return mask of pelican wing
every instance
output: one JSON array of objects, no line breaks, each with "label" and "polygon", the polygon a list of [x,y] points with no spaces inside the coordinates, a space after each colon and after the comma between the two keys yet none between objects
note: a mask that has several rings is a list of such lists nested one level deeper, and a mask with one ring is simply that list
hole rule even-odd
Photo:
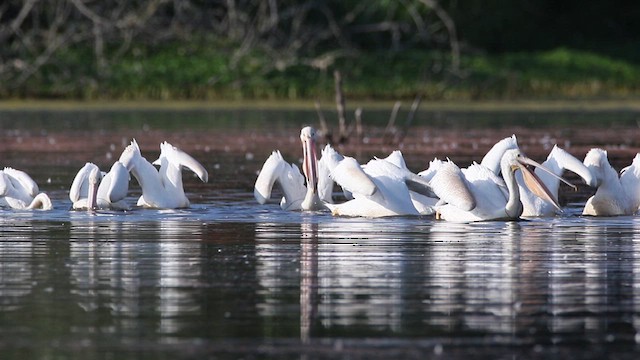
[{"label": "pelican wing", "polygon": [[7,193],[8,192],[11,185],[10,181],[8,177],[4,172],[5,171],[0,171],[0,196],[4,197]]},{"label": "pelican wing", "polygon": [[305,184],[305,178],[298,167],[294,164],[289,164],[285,162],[282,173],[280,175],[277,180],[284,194],[284,196],[280,204],[282,209],[290,209],[293,204],[297,203],[301,204],[305,197],[307,190]]},{"label": "pelican wing", "polygon": [[296,165],[287,163],[283,158],[279,151],[274,151],[271,155],[265,162],[259,174],[254,187],[254,196],[259,203],[263,204],[270,198],[274,183],[278,182],[284,194],[283,200],[280,206],[284,208],[291,206],[294,202],[303,200],[306,193],[305,180],[299,169]]},{"label": "pelican wing", "polygon": [[400,150],[394,150],[390,155],[383,159],[391,163],[401,169],[408,170],[406,163]]},{"label": "pelican wing", "polygon": [[533,193],[537,196],[552,204],[556,209],[561,210],[555,195],[551,192],[539,177],[526,166],[528,165],[533,166],[545,172],[556,179],[565,183],[575,189],[575,185],[562,178],[546,167],[525,156],[521,156],[517,158],[518,166],[522,172],[525,184],[529,189]]},{"label": "pelican wing", "polygon": [[[573,172],[581,177],[588,186],[596,187],[596,178],[583,162],[582,162],[566,151],[556,145],[550,153],[547,160],[542,165],[553,172],[553,174],[561,177],[565,169]],[[536,170],[536,173],[545,184],[550,184],[552,180],[558,182],[558,179],[553,180],[543,172]],[[555,167],[551,164],[555,162]]]},{"label": "pelican wing", "polygon": [[6,167],[3,172],[8,175],[11,181],[13,182],[16,189],[20,188],[25,191],[31,197],[35,197],[39,192],[38,186],[34,180],[26,173],[22,171]]},{"label": "pelican wing", "polygon": [[280,152],[276,150],[272,152],[272,153],[263,165],[254,186],[254,196],[258,202],[258,203],[263,204],[270,198],[272,189],[275,182],[281,175],[284,171],[284,167],[288,164],[284,160]]},{"label": "pelican wing", "polygon": [[69,196],[70,200],[74,203],[78,201],[82,198],[87,196],[88,188],[87,182],[89,174],[90,174],[93,168],[98,168],[94,163],[87,162],[78,172],[74,178],[70,189]]},{"label": "pelican wing", "polygon": [[322,156],[318,163],[318,194],[321,200],[332,203],[332,197],[334,182],[330,175],[331,173],[331,169],[336,167],[338,163],[344,159],[342,155],[336,152],[330,145],[326,145],[322,152]]},{"label": "pelican wing", "polygon": [[629,197],[632,203],[633,211],[637,211],[640,206],[640,186],[638,186],[640,183],[640,154],[637,154],[634,159],[631,165],[621,170],[620,181],[622,186]]},{"label": "pelican wing", "polygon": [[437,196],[433,190],[428,180],[407,170],[405,174],[405,183],[410,190],[424,196],[432,198],[436,198]]},{"label": "pelican wing", "polygon": [[444,162],[444,161],[437,159],[439,158],[434,158],[434,160],[430,161],[429,164],[428,168],[418,173],[418,175],[427,180],[430,181],[437,172],[437,170],[441,167]]},{"label": "pelican wing", "polygon": [[344,157],[331,172],[332,178],[341,186],[346,190],[351,193],[366,196],[371,196],[378,190],[375,184],[363,170],[359,163],[353,157]]},{"label": "pelican wing", "polygon": [[[159,158],[166,157],[169,162],[176,165],[183,166],[189,169],[193,172],[204,182],[208,182],[208,172],[201,163],[196,160],[191,156],[183,151],[165,141],[166,142],[160,144],[161,150],[161,154]],[[159,159],[153,163],[155,165],[159,164]]]},{"label": "pelican wing", "polygon": [[451,161],[447,161],[442,163],[430,182],[431,187],[436,195],[443,201],[465,211],[470,211],[474,209],[476,205],[475,199],[467,184],[467,182],[460,168]]},{"label": "pelican wing", "polygon": [[122,163],[117,160],[112,166],[111,170],[103,177],[98,190],[98,197],[105,199],[112,203],[114,203],[123,199],[127,196],[129,185],[129,179],[130,181],[129,173]]},{"label": "pelican wing", "polygon": [[319,161],[318,164],[318,182],[317,186],[318,190],[318,196],[322,201],[331,203],[333,202],[332,197],[334,182],[330,176],[330,172],[325,162]]}]

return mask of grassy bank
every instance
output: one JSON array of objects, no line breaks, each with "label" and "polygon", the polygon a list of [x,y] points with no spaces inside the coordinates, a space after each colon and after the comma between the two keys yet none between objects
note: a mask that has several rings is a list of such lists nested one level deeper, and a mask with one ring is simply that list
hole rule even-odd
[{"label": "grassy bank", "polygon": [[290,66],[281,71],[270,68],[270,60],[262,54],[257,53],[232,61],[232,52],[223,47],[199,44],[183,44],[151,49],[140,47],[97,72],[91,51],[79,49],[67,52],[32,76],[25,84],[17,88],[11,88],[10,84],[0,85],[1,93],[5,99],[35,98],[42,99],[117,100],[301,100],[318,98],[328,100],[334,97],[332,69],[340,69],[344,75],[344,92],[349,100],[389,100],[413,98],[417,94],[422,94],[426,100],[444,100],[595,99],[632,98],[640,96],[640,65],[592,53],[566,49],[532,53],[515,53],[500,55],[464,55],[461,60],[461,70],[455,74],[448,70],[449,62],[447,53],[418,51],[409,51],[398,53],[361,53],[355,56],[338,57],[331,67],[323,71],[304,65]]}]

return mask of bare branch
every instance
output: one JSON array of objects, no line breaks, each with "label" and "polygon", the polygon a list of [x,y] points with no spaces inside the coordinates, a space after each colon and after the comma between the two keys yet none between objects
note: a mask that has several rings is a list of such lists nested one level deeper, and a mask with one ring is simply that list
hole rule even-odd
[{"label": "bare branch", "polygon": [[401,106],[401,101],[396,101],[392,109],[388,123],[383,133],[383,143],[391,143],[394,138],[397,131],[396,126],[395,128],[395,123],[399,110]]},{"label": "bare branch", "polygon": [[321,109],[320,103],[317,99],[314,103],[315,108],[318,116],[320,125],[320,129],[325,139],[328,143],[333,143],[332,139],[332,135],[330,130],[327,124],[327,122]]},{"label": "bare branch", "polygon": [[408,115],[405,123],[403,127],[396,137],[396,143],[399,144],[403,141],[408,131],[411,126],[422,99],[422,95],[417,95],[414,100],[410,111]]},{"label": "bare branch", "polygon": [[362,110],[363,111],[361,107],[358,107],[355,112],[356,134],[356,138],[357,136],[358,143],[361,143],[363,138],[362,114]]},{"label": "bare branch", "polygon": [[79,0],[69,0],[76,8],[78,11],[86,17],[90,19],[93,23],[99,24],[103,22],[103,19],[88,8]]},{"label": "bare branch", "polygon": [[334,70],[334,77],[336,97],[336,102],[337,110],[339,125],[339,142],[342,143],[348,138],[345,112],[346,114],[345,105],[345,101],[344,96],[342,90],[342,76],[339,70]]},{"label": "bare branch", "polygon": [[424,5],[434,10],[434,11],[438,17],[443,23],[446,28],[449,35],[449,41],[451,49],[451,63],[452,71],[455,73],[459,72],[460,68],[460,46],[457,34],[455,23],[451,17],[440,5],[436,0],[420,0]]}]

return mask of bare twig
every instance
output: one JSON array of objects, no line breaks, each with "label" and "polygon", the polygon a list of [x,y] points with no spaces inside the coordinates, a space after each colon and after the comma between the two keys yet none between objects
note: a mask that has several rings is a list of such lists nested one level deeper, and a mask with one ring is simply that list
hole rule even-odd
[{"label": "bare twig", "polygon": [[337,111],[339,126],[339,143],[345,142],[348,138],[347,128],[346,121],[346,116],[345,101],[342,89],[342,78],[341,74],[339,70],[334,70],[334,77],[336,97],[336,101]]},{"label": "bare twig", "polygon": [[359,143],[361,143],[363,138],[362,116],[362,111],[363,111],[361,107],[358,107],[355,112],[356,134],[358,144]]},{"label": "bare twig", "polygon": [[[388,41],[395,50],[416,41],[442,42],[448,40],[452,50],[452,70],[459,66],[459,47],[455,25],[452,19],[436,0],[399,0],[389,5],[365,0],[357,0],[336,8],[323,1],[307,0],[290,2],[274,0],[224,0],[209,2],[190,0],[154,0],[134,1],[112,0],[11,0],[0,3],[0,43],[5,44],[0,49],[0,83],[0,91],[19,88],[45,66],[55,62],[52,73],[45,78],[63,82],[52,87],[59,89],[70,84],[69,79],[76,69],[65,68],[66,61],[57,61],[56,56],[72,46],[78,46],[74,50],[92,48],[95,66],[91,73],[76,74],[91,81],[109,74],[109,67],[132,50],[133,44],[151,48],[167,41],[181,41],[218,39],[220,44],[228,44],[224,51],[230,53],[230,67],[237,70],[248,56],[257,61],[251,63],[252,74],[267,74],[272,71],[281,71],[293,66],[303,65],[320,72],[332,71],[339,58],[356,54],[372,38],[367,34],[384,33],[389,34]],[[348,125],[344,113],[344,97],[339,103],[340,141],[346,141],[355,124]],[[446,29],[448,37],[434,37],[430,35]],[[252,57],[256,52],[267,56],[268,60],[260,62],[260,56]],[[238,84],[243,82],[243,71],[239,71]],[[434,10],[425,12],[424,5]],[[436,21],[426,20],[437,16]],[[434,22],[439,28],[430,27]]]},{"label": "bare twig", "polygon": [[34,6],[39,0],[28,0],[24,1],[23,5],[18,14],[11,22],[9,28],[10,32],[4,32],[0,33],[0,40],[4,40],[4,38],[12,33],[16,33],[32,10]]},{"label": "bare twig", "polygon": [[394,138],[397,131],[395,124],[396,119],[398,113],[401,106],[401,102],[397,100],[394,104],[388,123],[383,133],[383,142],[388,143],[392,142]]},{"label": "bare twig", "polygon": [[449,41],[451,49],[451,64],[452,72],[457,73],[460,69],[460,46],[459,41],[457,36],[457,32],[455,23],[451,16],[441,7],[437,0],[420,0],[425,6],[432,8],[438,17],[442,22],[446,28],[449,36]]},{"label": "bare twig", "polygon": [[333,143],[332,139],[332,135],[322,111],[320,105],[319,101],[316,100],[314,103],[315,107],[319,120],[320,125],[320,129],[325,139],[328,143]]},{"label": "bare twig", "polygon": [[418,109],[422,99],[422,95],[417,95],[414,100],[410,111],[407,117],[407,119],[403,127],[396,137],[396,143],[399,144],[403,141],[415,117],[415,115]]}]

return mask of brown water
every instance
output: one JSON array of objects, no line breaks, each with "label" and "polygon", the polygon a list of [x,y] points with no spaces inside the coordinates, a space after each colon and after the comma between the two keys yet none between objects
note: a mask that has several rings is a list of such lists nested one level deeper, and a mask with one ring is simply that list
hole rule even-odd
[{"label": "brown water", "polygon": [[[283,212],[274,201],[260,207],[251,196],[257,170],[272,150],[279,147],[290,161],[299,161],[299,127],[316,121],[314,111],[206,110],[173,111],[99,110],[0,112],[0,152],[3,165],[26,170],[54,200],[53,212],[0,210],[0,351],[2,359],[203,358],[496,358],[634,358],[640,339],[640,220],[637,216],[610,218],[584,218],[578,215],[590,189],[564,194],[565,213],[553,219],[454,225],[427,217],[402,217],[383,219],[335,218],[326,213]],[[640,146],[634,112],[421,112],[402,147],[410,168],[420,170],[435,156],[449,156],[461,165],[477,159],[496,141],[515,132],[528,155],[541,160],[555,142],[581,158],[591,146],[607,147],[617,168],[627,165]],[[209,170],[210,182],[204,185],[185,171],[185,188],[193,206],[185,210],[148,210],[83,212],[69,211],[68,189],[77,170],[88,160],[107,168],[134,136],[148,160],[156,159],[159,141],[166,140],[188,151]],[[371,113],[364,141],[339,148],[365,162],[372,155],[384,156],[396,145],[383,145],[380,139],[387,112]],[[133,180],[130,198],[132,205],[141,191]]]}]

